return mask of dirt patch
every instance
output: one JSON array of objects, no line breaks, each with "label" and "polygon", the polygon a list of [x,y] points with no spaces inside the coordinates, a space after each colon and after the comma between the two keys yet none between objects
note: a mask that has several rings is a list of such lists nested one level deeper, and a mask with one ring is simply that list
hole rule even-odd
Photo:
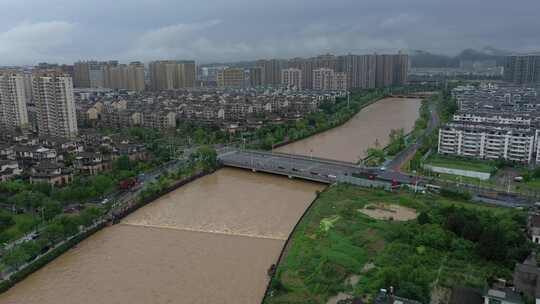
[{"label": "dirt patch", "polygon": [[341,300],[346,300],[354,298],[352,296],[352,295],[341,292],[339,294],[328,299],[327,304],[336,304]]},{"label": "dirt patch", "polygon": [[385,245],[385,241],[381,239],[379,239],[372,242],[368,245],[368,249],[370,254],[375,254],[380,252],[384,249]]},{"label": "dirt patch", "polygon": [[376,267],[374,263],[372,262],[368,262],[370,263],[366,263],[363,267],[361,271],[362,274],[363,272],[363,274],[368,272]]},{"label": "dirt patch", "polygon": [[417,216],[416,210],[398,205],[392,204],[380,203],[375,204],[370,204],[359,210],[358,211],[372,218],[380,220],[386,220],[407,221],[415,219]]},{"label": "dirt patch", "polygon": [[353,287],[359,282],[360,278],[360,276],[355,274],[348,277],[345,282],[345,285],[349,285],[349,286]]}]

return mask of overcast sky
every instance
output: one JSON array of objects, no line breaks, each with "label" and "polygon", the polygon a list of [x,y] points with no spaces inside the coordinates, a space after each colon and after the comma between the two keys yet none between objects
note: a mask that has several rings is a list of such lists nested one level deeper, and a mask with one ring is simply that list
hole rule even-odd
[{"label": "overcast sky", "polygon": [[114,59],[122,61],[164,59],[193,59],[199,62],[220,62],[274,57],[279,58],[314,55],[329,52],[336,54],[347,53],[364,53],[376,51],[395,51],[403,48],[428,50],[437,53],[454,54],[465,48],[481,48],[487,46],[518,51],[540,50],[540,0],[322,0],[84,0],[0,0],[0,65],[21,64],[33,64],[42,61],[68,63],[81,59]]}]

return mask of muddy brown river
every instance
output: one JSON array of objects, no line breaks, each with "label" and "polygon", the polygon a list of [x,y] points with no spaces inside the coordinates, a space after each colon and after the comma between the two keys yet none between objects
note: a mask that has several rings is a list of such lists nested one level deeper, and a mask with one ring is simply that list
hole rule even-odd
[{"label": "muddy brown river", "polygon": [[[102,230],[27,278],[0,296],[0,303],[25,304],[113,303],[117,304],[206,303],[220,303],[251,304],[260,302],[268,281],[266,270],[275,262],[286,239],[298,219],[315,196],[315,191],[324,188],[324,185],[235,169],[222,169],[215,173],[197,180],[161,198],[127,217],[119,224]],[[417,116],[420,104],[419,100],[394,100],[386,99],[366,108],[343,126],[282,148],[281,151],[309,155],[312,149],[314,156],[353,161],[377,139],[384,145],[391,129],[402,128],[411,129]]]},{"label": "muddy brown river", "polygon": [[392,129],[404,129],[406,134],[411,131],[419,114],[419,109],[421,105],[421,99],[386,98],[371,105],[365,108],[346,123],[338,127],[319,134],[290,144],[276,149],[279,152],[304,155],[352,162],[356,162],[365,157],[365,153],[368,148],[374,147],[377,140],[382,148],[389,143],[389,134]]}]

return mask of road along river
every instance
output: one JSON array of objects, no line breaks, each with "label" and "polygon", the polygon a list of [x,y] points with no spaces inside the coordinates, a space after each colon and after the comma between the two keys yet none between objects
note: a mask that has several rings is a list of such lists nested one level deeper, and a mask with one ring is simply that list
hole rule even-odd
[{"label": "road along river", "polygon": [[[298,219],[315,196],[315,191],[323,189],[324,185],[234,169],[221,169],[215,173],[197,180],[166,195],[127,217],[119,224],[102,230],[27,278],[0,296],[0,303],[18,304],[99,303],[159,304],[164,303],[222,303],[249,304],[261,302],[268,280],[266,272],[270,265],[275,262],[285,241]],[[377,139],[382,145],[386,144],[390,130],[400,128],[411,129],[418,114],[420,100],[386,99],[368,107],[343,126],[281,148],[280,151],[308,155],[312,149],[315,156],[354,162]]]}]

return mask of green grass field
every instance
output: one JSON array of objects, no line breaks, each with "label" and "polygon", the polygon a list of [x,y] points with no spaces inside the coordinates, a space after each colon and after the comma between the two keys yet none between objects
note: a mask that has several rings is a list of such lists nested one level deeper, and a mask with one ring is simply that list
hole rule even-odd
[{"label": "green grass field", "polygon": [[[340,292],[347,292],[356,296],[361,296],[368,300],[372,298],[380,288],[397,287],[400,294],[428,303],[431,288],[436,281],[439,286],[448,287],[458,284],[470,286],[483,287],[487,278],[495,274],[505,276],[510,275],[512,266],[504,267],[485,260],[475,254],[473,242],[456,237],[436,223],[437,210],[451,205],[472,209],[476,212],[488,212],[494,216],[514,216],[517,210],[499,209],[463,202],[458,202],[434,195],[418,195],[403,193],[398,194],[346,185],[331,186],[327,191],[323,192],[293,234],[292,241],[271,285],[271,296],[266,299],[266,304],[289,303],[326,303],[328,298]],[[406,222],[375,220],[357,211],[372,203],[396,204],[425,212],[434,218],[431,224],[419,225],[416,220]],[[359,276],[359,282],[353,286],[346,283],[353,274]],[[372,262],[376,267],[366,271],[365,265]]]},{"label": "green grass field", "polygon": [[445,156],[437,155],[433,155],[428,158],[424,164],[454,169],[458,169],[465,170],[481,172],[486,173],[494,173],[497,169],[494,163],[489,161],[485,161],[469,159],[464,159]]}]

